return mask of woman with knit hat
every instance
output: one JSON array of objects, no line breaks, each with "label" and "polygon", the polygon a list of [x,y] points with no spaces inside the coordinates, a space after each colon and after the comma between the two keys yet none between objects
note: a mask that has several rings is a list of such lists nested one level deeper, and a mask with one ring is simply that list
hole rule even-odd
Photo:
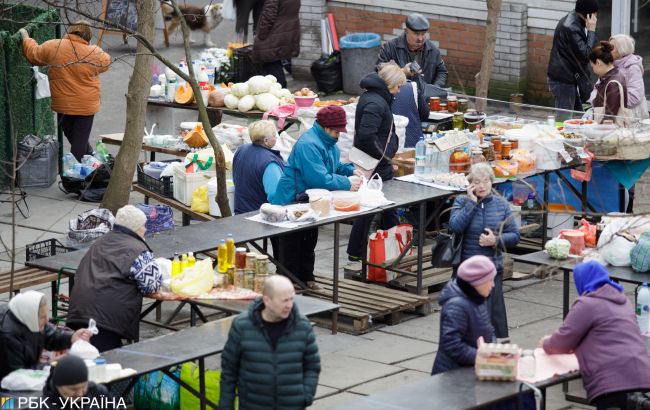
[{"label": "woman with knit hat", "polygon": [[70,295],[70,301],[66,325],[72,328],[77,328],[87,323],[91,317],[96,321],[99,333],[89,341],[101,352],[122,346],[122,339],[139,340],[139,322],[143,296],[157,291],[162,281],[162,275],[154,258],[154,254],[144,240],[146,217],[141,210],[131,205],[126,205],[117,211],[113,230],[95,241],[81,260],[75,275],[75,283]]},{"label": "woman with knit hat", "polygon": [[496,269],[491,259],[485,256],[473,256],[461,263],[457,272],[457,276],[445,285],[439,299],[439,303],[442,307],[440,322],[439,347],[432,370],[433,375],[464,366],[473,366],[475,362],[479,337],[489,343],[495,340],[494,328],[492,327],[486,301],[493,287],[496,274]]},{"label": "woman with knit hat", "polygon": [[110,396],[108,389],[103,384],[97,384],[88,380],[88,369],[83,359],[71,354],[68,354],[53,364],[53,367],[43,389],[42,393],[44,398],[48,398],[48,409],[78,408],[79,403],[75,406],[71,400],[84,397],[99,400],[102,396],[106,397]]},{"label": "woman with knit hat", "polygon": [[76,340],[89,340],[92,335],[87,329],[80,329],[73,333],[58,329],[48,321],[48,306],[46,298],[42,293],[35,291],[28,291],[16,295],[6,305],[0,306],[0,379],[17,369],[31,369],[38,366],[43,349],[58,351],[69,349]]},{"label": "woman with knit hat", "polygon": [[633,307],[624,293],[622,286],[610,279],[606,268],[596,261],[589,261],[575,266],[573,273],[575,285],[579,296],[572,306],[560,328],[550,336],[545,336],[538,342],[547,354],[556,354],[575,353],[578,359],[581,375],[588,399],[598,409],[627,408],[627,396],[629,392],[650,390],[650,360],[646,347],[647,341],[640,333]]}]

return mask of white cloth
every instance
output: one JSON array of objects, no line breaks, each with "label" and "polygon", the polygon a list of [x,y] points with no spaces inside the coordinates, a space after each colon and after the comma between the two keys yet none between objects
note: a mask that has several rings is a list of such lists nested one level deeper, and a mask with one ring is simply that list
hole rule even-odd
[{"label": "white cloth", "polygon": [[18,294],[11,299],[8,305],[10,310],[18,320],[26,326],[31,332],[40,332],[39,321],[38,317],[40,304],[44,296],[42,293],[33,290]]}]

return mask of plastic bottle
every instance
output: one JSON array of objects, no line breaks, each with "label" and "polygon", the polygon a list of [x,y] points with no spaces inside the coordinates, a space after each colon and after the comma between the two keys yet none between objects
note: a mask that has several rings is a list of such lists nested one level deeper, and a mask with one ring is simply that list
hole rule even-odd
[{"label": "plastic bottle", "polygon": [[523,378],[531,378],[535,377],[536,371],[536,361],[533,350],[523,350],[522,354],[519,360],[519,365],[518,369],[519,371],[518,375]]},{"label": "plastic bottle", "polygon": [[176,276],[181,273],[181,263],[178,252],[177,254],[176,252],[172,261],[172,277]]},{"label": "plastic bottle", "polygon": [[226,241],[223,239],[221,239],[218,246],[218,269],[219,273],[226,273],[228,269],[227,256],[227,250]]},{"label": "plastic bottle", "polygon": [[194,252],[188,252],[187,258],[188,260],[188,266],[194,266],[196,262],[196,259],[193,253]]},{"label": "plastic bottle", "polygon": [[650,314],[649,310],[650,300],[650,290],[648,287],[648,283],[644,282],[641,287],[637,294],[636,301],[636,315],[641,334],[648,333]]},{"label": "plastic bottle", "polygon": [[185,270],[189,265],[188,257],[187,254],[183,253],[180,261],[181,272]]},{"label": "plastic bottle", "polygon": [[198,74],[197,80],[199,87],[201,90],[201,95],[204,103],[207,107],[208,102],[209,88],[209,79],[205,67],[201,67],[201,68]]},{"label": "plastic bottle", "polygon": [[425,175],[427,170],[426,163],[426,144],[422,135],[416,144],[415,148],[416,152],[415,161],[415,177],[421,177]]},{"label": "plastic bottle", "polygon": [[177,75],[172,71],[171,70],[171,74],[167,75],[166,99],[166,101],[170,102],[174,102],[175,93],[177,85]]},{"label": "plastic bottle", "polygon": [[107,149],[104,143],[100,141],[97,141],[95,151],[97,158],[104,163],[106,163],[107,162],[109,158],[109,154]]},{"label": "plastic bottle", "polygon": [[233,236],[231,233],[228,233],[226,241],[227,253],[227,266],[230,267],[235,266],[235,244]]},{"label": "plastic bottle", "polygon": [[161,73],[158,77],[159,83],[162,89],[161,95],[164,97],[166,97],[166,92],[167,82],[166,75],[163,73]]},{"label": "plastic bottle", "polygon": [[[189,71],[187,66],[184,60],[182,58],[179,62],[179,70],[185,74],[187,76],[189,76]],[[181,81],[177,81],[177,83],[176,87],[178,88],[181,84],[186,86],[187,88],[187,82],[183,80]]]},{"label": "plastic bottle", "polygon": [[[440,156],[438,151],[435,145],[427,143],[426,146],[426,172],[430,174],[438,174],[438,160]],[[446,170],[443,172],[447,172]]]},{"label": "plastic bottle", "polygon": [[206,63],[206,69],[210,85],[214,85],[215,83],[215,73],[216,65],[213,58],[212,57],[208,57]]},{"label": "plastic bottle", "polygon": [[64,155],[63,160],[63,175],[68,176],[76,163],[79,163],[72,153],[68,153]]},{"label": "plastic bottle", "polygon": [[194,78],[197,79],[199,70],[199,65],[198,65],[196,60],[193,59],[191,62],[194,75]]}]

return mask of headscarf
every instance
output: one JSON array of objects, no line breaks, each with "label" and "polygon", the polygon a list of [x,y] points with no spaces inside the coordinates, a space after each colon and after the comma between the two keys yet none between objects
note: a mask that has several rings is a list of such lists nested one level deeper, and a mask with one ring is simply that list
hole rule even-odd
[{"label": "headscarf", "polygon": [[576,288],[579,295],[595,291],[604,285],[608,284],[616,288],[619,292],[623,292],[623,287],[617,283],[611,280],[605,267],[601,264],[593,260],[587,262],[581,263],[575,266],[573,270],[574,279]]},{"label": "headscarf", "polygon": [[44,298],[44,294],[31,290],[26,292],[17,294],[8,302],[9,309],[17,319],[27,327],[31,332],[40,332],[39,321],[38,317],[41,300]]}]

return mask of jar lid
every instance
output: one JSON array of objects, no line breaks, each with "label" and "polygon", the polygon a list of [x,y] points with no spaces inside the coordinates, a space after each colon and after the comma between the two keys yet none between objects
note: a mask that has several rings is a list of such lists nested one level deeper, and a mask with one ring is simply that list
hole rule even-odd
[{"label": "jar lid", "polygon": [[248,252],[247,254],[246,252],[246,257],[257,257],[258,254],[255,252]]},{"label": "jar lid", "polygon": [[430,97],[431,100],[440,100],[440,97],[437,97],[433,96],[435,97]]},{"label": "jar lid", "polygon": [[456,112],[453,114],[456,118],[456,116],[460,117],[458,116],[463,116],[463,113],[461,112]]},{"label": "jar lid", "polygon": [[256,258],[258,261],[267,260],[269,259],[269,256],[267,255],[257,255]]},{"label": "jar lid", "polygon": [[247,249],[244,247],[237,247],[236,250],[236,252],[240,252],[240,253],[242,252],[247,253]]},{"label": "jar lid", "polygon": [[457,99],[457,97],[455,96],[448,96],[447,99],[448,101],[452,100],[450,101],[456,101]]}]

